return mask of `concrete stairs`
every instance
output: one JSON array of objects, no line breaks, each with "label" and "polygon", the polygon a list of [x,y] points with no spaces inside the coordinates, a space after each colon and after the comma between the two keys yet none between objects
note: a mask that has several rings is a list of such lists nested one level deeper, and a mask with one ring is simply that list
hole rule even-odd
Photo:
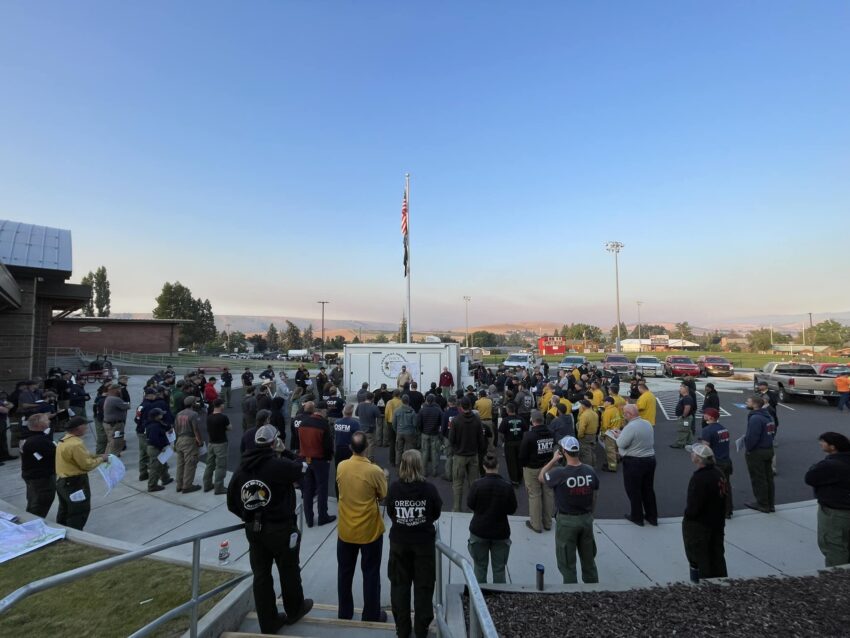
[{"label": "concrete stairs", "polygon": [[[392,638],[396,633],[391,610],[387,610],[388,622],[384,623],[352,620],[344,620],[337,618],[338,606],[316,603],[310,613],[294,625],[282,628],[277,635],[292,638],[336,638],[341,634],[349,638]],[[222,633],[220,638],[259,638],[269,635],[260,633],[256,612],[251,612],[246,615],[238,631]],[[363,611],[355,608],[355,618]]]}]

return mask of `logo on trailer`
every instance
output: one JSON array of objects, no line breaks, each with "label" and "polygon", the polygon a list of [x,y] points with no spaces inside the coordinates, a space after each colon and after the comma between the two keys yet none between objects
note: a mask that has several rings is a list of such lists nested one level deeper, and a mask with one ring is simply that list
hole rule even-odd
[{"label": "logo on trailer", "polygon": [[398,377],[402,365],[408,365],[407,361],[401,354],[395,353],[388,353],[381,359],[381,368],[382,372],[386,378],[394,380]]}]

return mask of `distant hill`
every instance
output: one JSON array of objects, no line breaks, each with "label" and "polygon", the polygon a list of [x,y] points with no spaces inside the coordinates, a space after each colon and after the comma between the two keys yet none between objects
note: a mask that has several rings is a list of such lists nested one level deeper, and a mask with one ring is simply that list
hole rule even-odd
[{"label": "distant hill", "polygon": [[[699,326],[691,322],[692,331],[698,335],[709,333],[719,330],[723,332],[734,331],[743,333],[772,325],[775,331],[798,333],[804,320],[808,326],[808,315],[796,315],[778,314],[737,318]],[[236,315],[215,315],[216,328],[223,331],[229,323],[230,330],[248,334],[265,333],[272,322],[279,329],[285,326],[288,319],[302,330],[311,324],[317,336],[321,328],[321,318]],[[332,319],[325,319],[325,337],[333,337],[341,334],[349,341],[362,331],[364,337],[369,334],[394,332],[398,330],[398,321],[385,322]],[[551,335],[562,327],[563,323],[547,321],[520,321],[469,326],[470,332],[486,331],[498,334],[507,334],[517,331]],[[830,318],[850,326],[850,311],[829,313],[815,313],[814,318],[815,324]],[[417,328],[416,335],[444,334],[465,335],[465,327],[447,329],[435,327],[425,330]],[[112,313],[115,318],[151,318],[151,313]],[[675,322],[651,322],[661,325],[671,331],[675,328]],[[602,325],[602,329],[607,332],[612,325]],[[626,326],[631,330],[635,327],[633,323]]]}]

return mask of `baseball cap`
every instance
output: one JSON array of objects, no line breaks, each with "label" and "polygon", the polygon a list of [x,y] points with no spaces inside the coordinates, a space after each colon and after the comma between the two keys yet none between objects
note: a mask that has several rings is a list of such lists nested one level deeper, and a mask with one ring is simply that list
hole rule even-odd
[{"label": "baseball cap", "polygon": [[566,436],[558,441],[560,447],[566,451],[571,452],[577,452],[580,448],[578,440],[572,436]]},{"label": "baseball cap", "polygon": [[711,448],[707,445],[700,443],[696,443],[694,444],[685,446],[686,451],[696,455],[703,459],[713,458],[714,454]]},{"label": "baseball cap", "polygon": [[270,445],[278,436],[279,432],[274,426],[267,424],[260,427],[255,434],[255,443],[258,445]]},{"label": "baseball cap", "polygon": [[80,426],[85,425],[90,422],[86,418],[77,416],[71,418],[66,426],[66,430],[76,428]]},{"label": "baseball cap", "polygon": [[719,419],[720,415],[719,411],[717,409],[713,408],[708,408],[703,411],[704,415],[711,418],[715,419]]}]

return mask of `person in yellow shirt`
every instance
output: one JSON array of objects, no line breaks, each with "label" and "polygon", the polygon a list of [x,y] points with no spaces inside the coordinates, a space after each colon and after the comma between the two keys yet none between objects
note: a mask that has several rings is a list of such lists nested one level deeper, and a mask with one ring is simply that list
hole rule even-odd
[{"label": "person in yellow shirt", "polygon": [[603,441],[606,453],[607,466],[602,467],[602,471],[617,472],[617,457],[618,449],[616,440],[607,435],[607,432],[613,430],[620,430],[623,426],[623,419],[621,410],[617,407],[614,396],[609,396],[604,399],[604,408],[600,427]]},{"label": "person in yellow shirt", "polygon": [[349,620],[353,618],[354,610],[352,583],[359,553],[363,577],[364,604],[361,617],[362,621],[387,622],[387,613],[381,610],[381,566],[383,539],[385,528],[379,504],[387,496],[387,472],[369,461],[365,456],[368,445],[364,432],[355,432],[352,436],[350,445],[352,456],[338,465],[336,478],[338,498],[337,545],[338,575],[338,618]]},{"label": "person in yellow shirt", "polygon": [[488,438],[488,449],[492,450],[496,445],[498,441],[498,434],[494,426],[493,413],[493,404],[492,400],[488,398],[486,390],[480,390],[479,396],[474,405],[474,409],[477,411],[482,424],[493,435]]},{"label": "person in yellow shirt", "polygon": [[566,414],[572,414],[573,405],[571,401],[565,395],[558,398],[559,403],[563,404],[566,408]]},{"label": "person in yellow shirt", "polygon": [[581,373],[578,367],[574,368],[573,367],[572,374],[573,376],[576,381],[579,381],[581,378]]},{"label": "person in yellow shirt", "polygon": [[546,384],[540,397],[538,401],[538,408],[540,411],[545,413],[549,408],[551,404],[551,399],[553,395],[553,390],[551,384]]},{"label": "person in yellow shirt", "polygon": [[592,382],[590,386],[591,390],[592,397],[591,402],[594,409],[599,410],[602,408],[603,402],[605,397],[604,393],[597,382]]},{"label": "person in yellow shirt", "polygon": [[56,520],[59,524],[79,530],[83,530],[91,509],[91,494],[88,473],[104,462],[108,462],[108,454],[96,455],[88,451],[81,437],[85,434],[88,421],[82,417],[74,417],[67,423],[65,436],[58,443],[55,457],[56,489],[59,500],[59,507]]},{"label": "person in yellow shirt", "polygon": [[640,395],[636,403],[640,417],[646,420],[653,426],[655,426],[656,420],[656,397],[649,390],[645,383],[640,383],[638,387]]},{"label": "person in yellow shirt", "polygon": [[577,427],[577,437],[580,443],[580,448],[579,457],[582,463],[595,467],[595,451],[599,429],[599,417],[589,400],[585,399],[579,402],[580,404]]},{"label": "person in yellow shirt", "polygon": [[384,410],[384,414],[386,426],[386,434],[389,445],[389,461],[391,465],[396,466],[396,432],[393,423],[395,411],[402,406],[401,395],[401,391],[397,389],[392,391],[392,398],[387,402]]},{"label": "person in yellow shirt", "polygon": [[558,410],[559,398],[553,395],[548,403],[546,411],[544,415],[544,421],[547,426],[550,423],[559,416]]},{"label": "person in yellow shirt", "polygon": [[626,405],[626,401],[619,393],[619,388],[616,386],[611,386],[609,389],[609,396],[614,399],[614,404],[621,413],[622,414],[623,407]]}]

